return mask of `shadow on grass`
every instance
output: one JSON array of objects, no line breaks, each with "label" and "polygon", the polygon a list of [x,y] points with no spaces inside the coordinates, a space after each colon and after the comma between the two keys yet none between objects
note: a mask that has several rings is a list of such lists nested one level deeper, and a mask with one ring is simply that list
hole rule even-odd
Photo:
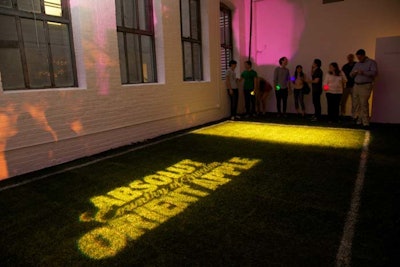
[{"label": "shadow on grass", "polygon": [[[68,171],[30,184],[0,192],[0,261],[2,266],[21,265],[62,266],[68,265],[103,266],[227,266],[333,266],[359,163],[360,148],[351,149],[282,144],[217,136],[189,134],[80,168]],[[226,162],[235,157],[257,159],[259,163],[235,176],[228,177],[232,180],[214,190],[205,190],[210,194],[200,198],[181,212],[150,231],[146,231],[135,240],[129,240],[114,256],[99,260],[91,259],[79,251],[77,243],[82,236],[105,224],[97,221],[80,222],[79,217],[87,211],[97,212],[89,200],[96,196],[102,196],[119,187],[125,187],[134,181],[163,170],[183,160],[189,160],[206,164]]]}]

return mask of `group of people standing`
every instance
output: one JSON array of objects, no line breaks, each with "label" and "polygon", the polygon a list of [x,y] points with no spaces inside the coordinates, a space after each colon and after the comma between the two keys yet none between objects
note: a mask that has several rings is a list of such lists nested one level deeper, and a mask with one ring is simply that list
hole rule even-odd
[{"label": "group of people standing", "polygon": [[326,92],[328,120],[330,122],[338,122],[340,115],[346,115],[346,104],[349,96],[351,96],[352,104],[352,117],[357,123],[365,126],[369,126],[369,100],[372,90],[374,81],[377,74],[377,65],[375,61],[367,57],[365,50],[360,49],[356,52],[357,62],[355,60],[355,56],[351,53],[347,58],[348,62],[340,69],[336,62],[329,63],[328,72],[325,77],[321,68],[322,64],[321,59],[314,59],[312,66],[310,79],[306,76],[301,65],[297,65],[293,76],[291,77],[287,66],[289,60],[285,57],[279,58],[279,66],[274,69],[273,87],[266,81],[258,76],[256,71],[252,69],[252,64],[249,60],[245,62],[245,69],[241,74],[240,78],[236,78],[235,69],[238,63],[233,60],[229,62],[229,67],[226,73],[226,84],[231,101],[231,120],[239,118],[237,114],[238,99],[239,95],[238,88],[238,84],[244,80],[243,87],[245,104],[246,116],[250,116],[260,112],[265,114],[267,93],[274,88],[276,99],[277,110],[278,116],[286,117],[287,103],[289,91],[293,89],[296,110],[301,116],[305,117],[305,111],[304,96],[311,91],[314,108],[314,114],[311,120],[316,121],[321,119],[321,95],[324,90]]},{"label": "group of people standing", "polygon": [[240,78],[236,78],[236,74],[235,70],[237,66],[237,62],[234,60],[229,61],[229,67],[226,72],[226,85],[231,102],[231,118],[232,120],[240,118],[237,114],[238,100],[239,97],[238,84],[243,81],[243,92],[245,103],[246,117],[253,116],[257,113],[266,114],[266,101],[268,96],[268,92],[272,90],[272,86],[264,79],[259,77],[256,71],[252,67],[252,61],[245,61],[244,65],[245,69],[241,74]]}]

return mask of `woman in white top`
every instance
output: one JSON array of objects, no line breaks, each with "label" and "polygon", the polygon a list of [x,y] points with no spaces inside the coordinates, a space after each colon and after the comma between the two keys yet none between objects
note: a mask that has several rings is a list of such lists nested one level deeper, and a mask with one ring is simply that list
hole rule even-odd
[{"label": "woman in white top", "polygon": [[347,81],[345,74],[340,70],[338,65],[335,61],[329,65],[329,71],[324,80],[324,85],[323,87],[326,92],[326,95],[328,107],[328,122],[338,122],[339,118],[339,110],[341,98],[343,93],[343,89]]}]

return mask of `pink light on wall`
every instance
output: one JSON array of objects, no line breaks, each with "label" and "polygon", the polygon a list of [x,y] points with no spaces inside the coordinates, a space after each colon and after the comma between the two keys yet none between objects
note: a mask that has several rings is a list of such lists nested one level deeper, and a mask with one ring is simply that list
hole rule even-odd
[{"label": "pink light on wall", "polygon": [[170,16],[171,11],[170,7],[169,7],[164,4],[162,7],[162,10],[163,14],[167,20]]},{"label": "pink light on wall", "polygon": [[[304,10],[302,6],[287,0],[253,0],[253,28],[252,53],[251,57],[257,65],[277,65],[280,57],[285,56],[290,59],[295,55],[298,49],[300,40],[305,27],[305,19]],[[246,14],[250,14],[250,0],[246,0]],[[246,29],[250,28],[250,21],[248,18],[246,24]],[[246,46],[247,48],[250,42],[247,39]]]},{"label": "pink light on wall", "polygon": [[47,108],[48,109],[49,105],[44,101],[33,104],[27,103],[25,103],[23,109],[27,112],[31,115],[31,116],[41,128],[45,131],[46,131],[52,135],[54,141],[58,141],[58,136],[56,132],[50,125],[47,118],[46,113]]},{"label": "pink light on wall", "polygon": [[[96,62],[97,86],[100,95],[109,95],[109,70],[111,63],[110,56],[109,58],[108,53],[101,51],[106,51],[108,46],[107,34],[111,31],[116,31],[116,27],[115,12],[102,12],[103,6],[99,7],[96,0],[96,8],[95,19],[96,23],[95,28],[95,34],[94,38],[95,42],[99,47],[100,52],[98,56],[98,60]],[[115,8],[114,4],[106,8]]]},{"label": "pink light on wall", "polygon": [[83,44],[84,51],[86,51],[85,60],[85,67],[90,70],[94,70],[96,78],[96,88],[99,95],[109,95],[110,87],[110,70],[118,68],[118,62],[110,57],[111,46],[117,38],[116,35],[117,30],[115,15],[115,1],[97,1],[91,0],[83,1],[73,0],[71,3],[71,9],[77,9],[84,23],[82,28]]}]

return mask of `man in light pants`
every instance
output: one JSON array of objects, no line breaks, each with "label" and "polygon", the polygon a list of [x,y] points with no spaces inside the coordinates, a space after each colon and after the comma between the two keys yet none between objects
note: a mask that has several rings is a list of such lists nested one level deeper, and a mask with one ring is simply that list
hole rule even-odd
[{"label": "man in light pants", "polygon": [[369,126],[369,100],[372,90],[374,81],[377,74],[377,63],[373,60],[367,57],[365,50],[359,49],[356,54],[358,61],[353,68],[350,74],[354,78],[353,99],[355,103],[357,109],[355,112],[358,117],[357,124],[363,124],[364,128]]}]

